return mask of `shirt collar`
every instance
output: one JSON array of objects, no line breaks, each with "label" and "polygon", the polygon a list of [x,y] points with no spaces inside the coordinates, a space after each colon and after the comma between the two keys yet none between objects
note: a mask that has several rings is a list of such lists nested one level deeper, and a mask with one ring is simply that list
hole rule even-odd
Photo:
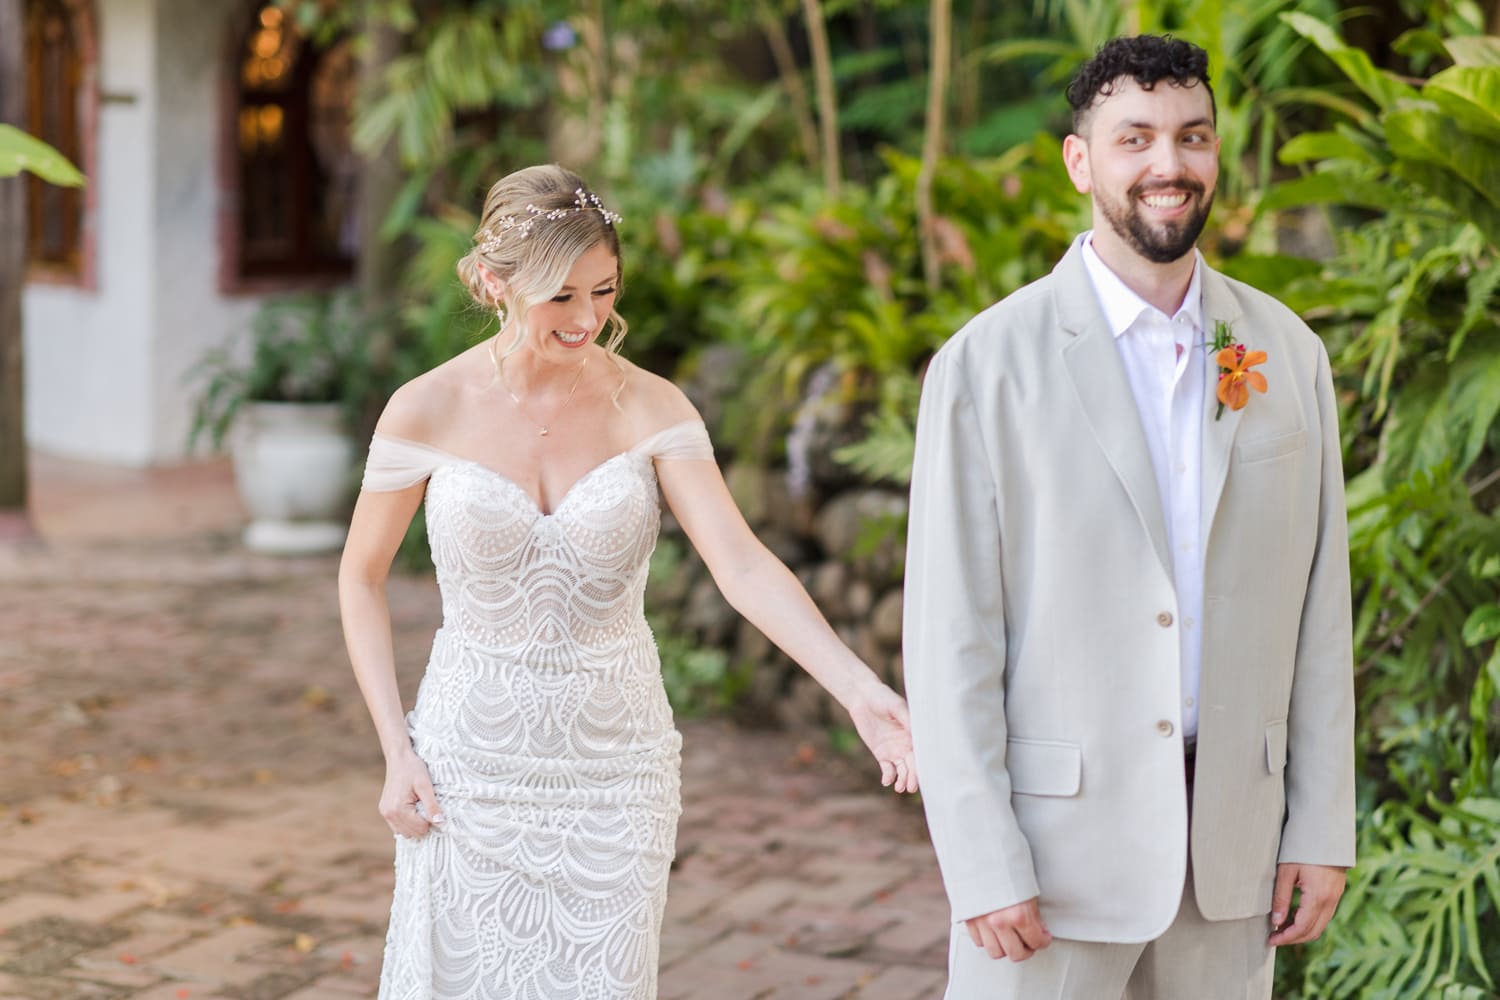
[{"label": "shirt collar", "polygon": [[[1092,229],[1084,234],[1082,244],[1083,260],[1112,333],[1117,338],[1122,336],[1145,311],[1167,318],[1159,309],[1147,302],[1125,284],[1102,260],[1092,246]],[[1192,277],[1181,306],[1171,319],[1183,318],[1196,333],[1203,331],[1201,285],[1202,257],[1195,247]]]}]

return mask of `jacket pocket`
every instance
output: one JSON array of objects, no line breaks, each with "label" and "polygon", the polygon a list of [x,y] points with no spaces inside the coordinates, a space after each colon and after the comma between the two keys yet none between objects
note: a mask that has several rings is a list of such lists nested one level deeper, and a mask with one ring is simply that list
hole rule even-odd
[{"label": "jacket pocket", "polygon": [[1266,461],[1303,449],[1306,439],[1306,430],[1300,429],[1293,432],[1247,441],[1236,445],[1235,454],[1238,462],[1247,463]]},{"label": "jacket pocket", "polygon": [[1076,796],[1081,784],[1081,748],[1076,744],[1064,742],[1013,738],[1007,740],[1007,754],[1006,765],[1013,793],[1046,796]]},{"label": "jacket pocket", "polygon": [[1285,720],[1279,720],[1266,725],[1265,732],[1266,762],[1269,773],[1276,774],[1284,770],[1287,757],[1287,732]]}]

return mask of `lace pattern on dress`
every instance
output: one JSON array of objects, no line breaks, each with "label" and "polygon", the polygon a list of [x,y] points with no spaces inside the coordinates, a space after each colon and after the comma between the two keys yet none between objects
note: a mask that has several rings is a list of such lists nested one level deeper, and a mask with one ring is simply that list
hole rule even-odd
[{"label": "lace pattern on dress", "polygon": [[427,765],[447,821],[418,840],[397,837],[395,889],[380,994],[382,1000],[645,1000],[656,997],[659,937],[680,806],[680,741],[663,688],[657,651],[642,610],[647,567],[661,521],[654,460],[713,459],[701,422],[670,427],[587,471],[546,514],[521,487],[491,469],[424,446],[376,435],[365,488],[401,489],[427,479],[426,520],[444,613],[408,725],[414,748]]}]

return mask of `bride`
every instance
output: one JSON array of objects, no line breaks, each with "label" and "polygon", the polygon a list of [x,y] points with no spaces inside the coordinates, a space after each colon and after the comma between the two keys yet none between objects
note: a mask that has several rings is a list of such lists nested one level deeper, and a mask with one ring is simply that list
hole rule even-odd
[{"label": "bride", "polygon": [[[728,600],[843,704],[882,771],[882,782],[902,792],[917,789],[905,702],[839,641],[797,580],[752,534],[723,483],[702,420],[680,389],[617,355],[627,326],[613,307],[621,287],[620,221],[577,176],[557,166],[534,166],[502,178],[489,190],[474,247],[458,262],[458,273],[475,300],[502,317],[497,337],[434,368],[396,391],[378,423],[338,576],[342,621],[351,662],[383,748],[387,772],[378,810],[396,835],[396,883],[380,990],[381,1000],[593,1000],[649,1000],[656,995],[659,937],[680,807],[680,748],[641,601],[664,498]],[[402,716],[384,588],[392,557],[423,500],[444,613],[412,712]]]}]

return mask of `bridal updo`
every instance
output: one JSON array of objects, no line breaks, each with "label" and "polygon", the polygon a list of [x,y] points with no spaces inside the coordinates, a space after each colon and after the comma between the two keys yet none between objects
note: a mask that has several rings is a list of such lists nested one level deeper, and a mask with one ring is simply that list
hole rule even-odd
[{"label": "bridal updo", "polygon": [[[514,333],[504,352],[509,353],[523,341],[528,307],[556,296],[578,258],[602,242],[617,260],[616,289],[620,288],[620,244],[615,227],[621,216],[607,209],[579,176],[557,164],[530,166],[503,177],[488,190],[473,247],[456,263],[457,274],[476,303],[489,310],[502,311],[501,322],[513,321]],[[606,324],[605,349],[616,353],[626,331],[626,322],[613,310]],[[511,290],[507,313],[486,284],[480,265]]]}]

